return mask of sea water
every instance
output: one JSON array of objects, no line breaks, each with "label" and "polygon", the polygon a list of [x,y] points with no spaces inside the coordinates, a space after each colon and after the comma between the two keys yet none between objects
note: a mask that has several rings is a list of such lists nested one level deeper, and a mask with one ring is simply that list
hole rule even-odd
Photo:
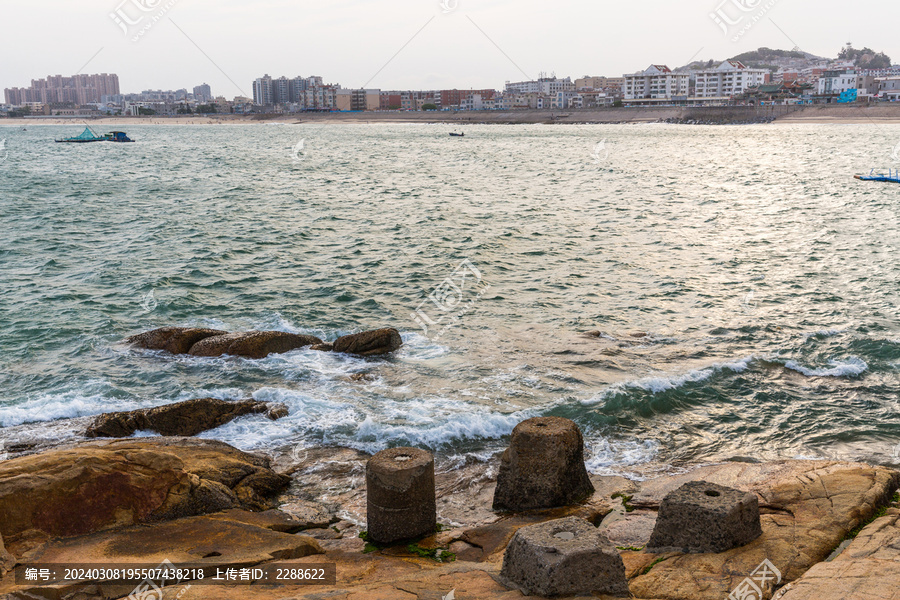
[{"label": "sea water", "polygon": [[[857,182],[852,174],[891,166],[900,133],[898,125],[677,126],[673,125],[468,125],[463,139],[447,136],[460,127],[439,124],[139,125],[125,127],[136,144],[54,144],[52,139],[77,134],[81,127],[0,127],[0,402],[0,439],[11,445],[46,435],[69,438],[80,429],[55,429],[63,420],[208,396],[284,402],[291,415],[276,422],[252,415],[203,434],[253,451],[291,444],[343,446],[369,451],[408,444],[433,450],[445,460],[486,460],[504,446],[514,425],[529,416],[557,415],[575,419],[585,434],[588,466],[593,472],[639,472],[738,457],[762,459],[819,457],[900,463],[900,185]],[[405,346],[391,357],[360,358],[305,349],[260,360],[174,356],[128,348],[120,342],[129,335],[167,325],[212,327],[230,330],[268,329],[313,334],[330,341],[343,334],[387,326],[401,330]]]}]

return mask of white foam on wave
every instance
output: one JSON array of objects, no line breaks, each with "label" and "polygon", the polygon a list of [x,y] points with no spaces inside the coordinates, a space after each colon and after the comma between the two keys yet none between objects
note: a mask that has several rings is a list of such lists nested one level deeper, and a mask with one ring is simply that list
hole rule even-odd
[{"label": "white foam on wave", "polygon": [[111,398],[101,391],[90,392],[90,388],[106,387],[93,382],[85,386],[87,390],[74,390],[57,393],[40,395],[13,406],[0,407],[0,427],[10,427],[27,423],[46,422],[94,415],[121,410],[132,410],[138,408],[148,408],[162,403],[147,400],[143,402],[127,399]]},{"label": "white foam on wave", "polygon": [[585,405],[595,405],[611,397],[625,392],[630,389],[642,389],[654,394],[679,388],[689,383],[694,383],[704,381],[718,373],[726,370],[738,373],[745,371],[757,356],[753,355],[735,361],[720,363],[714,363],[704,368],[680,374],[663,375],[616,383],[610,386],[600,394],[581,401]]},{"label": "white foam on wave", "polygon": [[105,382],[91,381],[84,384],[81,388],[59,393],[44,394],[13,406],[0,407],[0,427],[8,427],[32,423],[42,423],[59,420],[98,415],[106,413],[156,407],[191,399],[209,397],[227,400],[246,398],[247,394],[236,388],[226,388],[200,389],[183,391],[173,398],[130,399],[109,397],[110,387]]},{"label": "white foam on wave", "polygon": [[823,368],[815,369],[806,367],[793,360],[788,361],[783,365],[787,368],[795,371],[809,377],[843,377],[847,376],[852,377],[860,375],[868,369],[867,363],[863,360],[853,355],[842,361],[835,359],[830,359],[828,362],[831,368]]},{"label": "white foam on wave", "polygon": [[808,332],[803,334],[806,339],[814,337],[831,337],[839,335],[847,331],[847,329],[824,329],[813,332]]},{"label": "white foam on wave", "polygon": [[627,467],[650,462],[657,454],[660,445],[655,440],[633,441],[611,441],[605,438],[601,438],[597,440],[588,440],[586,444],[588,453],[585,463],[588,471],[592,473],[601,475],[610,474],[621,474],[622,467]]},{"label": "white foam on wave", "polygon": [[509,434],[520,421],[539,414],[536,409],[507,413],[496,412],[484,405],[441,397],[405,400],[362,397],[345,401],[332,400],[322,395],[280,388],[264,388],[253,394],[254,399],[282,403],[289,407],[289,415],[274,422],[261,416],[238,419],[214,430],[202,433],[200,437],[219,439],[246,450],[270,447],[298,441],[340,445],[368,452],[376,452],[399,442],[435,449],[443,448],[463,440],[496,439]]}]

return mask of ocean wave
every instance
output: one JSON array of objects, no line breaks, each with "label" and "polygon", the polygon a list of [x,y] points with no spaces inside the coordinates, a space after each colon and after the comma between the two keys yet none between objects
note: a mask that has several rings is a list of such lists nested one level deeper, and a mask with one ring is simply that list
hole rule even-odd
[{"label": "ocean wave", "polygon": [[519,422],[542,413],[537,408],[508,413],[495,412],[482,405],[446,398],[430,398],[400,401],[383,398],[370,400],[371,408],[352,401],[338,401],[302,392],[280,388],[265,388],[253,394],[254,399],[282,403],[289,407],[290,415],[273,422],[260,415],[239,419],[213,430],[202,433],[200,437],[223,440],[245,450],[273,447],[281,444],[302,441],[308,444],[338,445],[373,453],[392,446],[408,445],[436,450],[450,448],[462,442],[476,440],[496,440],[508,435]]},{"label": "ocean wave", "polygon": [[653,377],[649,377],[613,384],[600,394],[581,402],[585,405],[595,405],[615,396],[626,392],[630,389],[641,389],[654,394],[679,388],[687,384],[704,381],[725,370],[737,373],[744,372],[757,357],[753,355],[735,361],[720,363],[714,363],[704,368],[680,374],[662,375]]},{"label": "ocean wave", "polygon": [[860,375],[868,369],[868,364],[863,360],[854,356],[850,356],[842,362],[836,359],[830,359],[828,362],[831,368],[822,368],[816,369],[806,367],[793,360],[788,361],[783,365],[787,368],[795,371],[809,377],[841,377],[848,376],[852,377]]},{"label": "ocean wave", "polygon": [[97,382],[88,382],[83,389],[51,394],[45,394],[16,405],[0,408],[0,427],[8,427],[32,423],[41,423],[103,414],[112,412],[151,408],[191,399],[209,397],[227,400],[245,399],[248,395],[236,388],[221,388],[205,390],[200,389],[181,392],[173,398],[163,398],[143,399],[111,397],[107,391],[91,392],[92,388],[98,388]]},{"label": "ocean wave", "polygon": [[157,406],[161,402],[146,401],[142,402],[130,399],[111,398],[102,393],[88,394],[75,391],[55,394],[45,394],[16,405],[0,408],[0,427],[8,427],[30,423],[47,422],[101,414],[109,412]]},{"label": "ocean wave", "polygon": [[588,455],[585,462],[588,471],[595,474],[621,474],[621,468],[650,462],[657,454],[660,445],[655,440],[633,441],[611,441],[604,438],[595,441],[587,440]]},{"label": "ocean wave", "polygon": [[803,334],[805,338],[809,339],[815,337],[831,337],[839,335],[847,331],[847,329],[825,329],[812,332],[808,332]]}]

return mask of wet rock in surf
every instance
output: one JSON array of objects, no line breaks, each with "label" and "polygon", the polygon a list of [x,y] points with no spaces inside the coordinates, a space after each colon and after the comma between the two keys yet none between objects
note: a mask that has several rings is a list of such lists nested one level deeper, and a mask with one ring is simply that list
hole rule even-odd
[{"label": "wet rock in surf", "polygon": [[228,332],[212,329],[171,327],[164,327],[136,335],[128,338],[125,343],[141,348],[151,350],[164,350],[173,354],[185,354],[189,352],[192,346],[206,338],[223,335]]},{"label": "wet rock in surf", "polygon": [[198,342],[191,348],[189,353],[194,356],[213,357],[229,355],[255,359],[260,359],[272,354],[285,353],[299,348],[323,344],[322,340],[313,336],[274,331],[249,331],[251,332],[231,333],[209,337]]},{"label": "wet rock in surf", "polygon": [[264,414],[274,420],[288,415],[287,407],[282,404],[274,404],[252,400],[228,401],[212,398],[190,400],[153,408],[123,412],[109,413],[98,416],[88,428],[85,435],[89,437],[129,437],[137,431],[153,431],[165,436],[193,436],[207,430],[216,428],[238,417],[249,414]]},{"label": "wet rock in surf", "polygon": [[594,491],[586,470],[583,455],[583,438],[579,428],[572,420],[556,417],[537,417],[519,423],[513,430],[510,445],[502,454],[493,504],[494,509],[514,511],[558,507],[578,503],[591,495]]},{"label": "wet rock in surf", "polygon": [[385,328],[377,330],[364,332],[340,337],[333,343],[333,352],[352,354],[362,356],[382,355],[396,351],[402,346],[402,340],[399,331],[393,328]]}]

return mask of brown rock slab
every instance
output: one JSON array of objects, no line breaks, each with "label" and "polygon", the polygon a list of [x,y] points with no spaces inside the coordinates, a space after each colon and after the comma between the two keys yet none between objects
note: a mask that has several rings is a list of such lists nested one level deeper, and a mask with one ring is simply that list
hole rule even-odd
[{"label": "brown rock slab", "polygon": [[225,520],[242,523],[279,532],[293,534],[305,529],[305,524],[294,517],[278,509],[272,509],[260,512],[253,512],[240,509],[228,509],[223,511],[208,515],[209,518]]},{"label": "brown rock slab", "polygon": [[3,540],[2,535],[0,535],[0,578],[13,568],[16,562],[15,558],[6,550]]},{"label": "brown rock slab", "polygon": [[313,336],[304,335],[275,331],[251,331],[238,333],[230,333],[205,338],[192,346],[189,351],[191,355],[203,357],[216,357],[224,355],[229,355],[255,359],[261,359],[271,354],[285,353],[299,348],[321,344],[322,340]]},{"label": "brown rock slab", "polygon": [[[176,564],[187,563],[226,568],[231,567],[244,567],[272,560],[288,560],[325,553],[317,541],[307,536],[286,534],[244,523],[206,516],[184,518],[162,523],[132,527],[61,540],[55,540],[36,553],[32,560],[45,563],[91,564],[128,563],[159,564],[166,560]],[[97,597],[116,598],[127,596],[135,587],[93,581],[99,588]],[[52,588],[61,598],[85,584],[74,583],[56,586]],[[28,591],[29,586],[19,586],[4,591]],[[207,593],[216,588],[204,586]],[[47,593],[47,588],[32,591]]]},{"label": "brown rock slab", "polygon": [[[202,514],[235,507],[256,510],[271,509],[271,499],[289,483],[289,479],[271,470],[267,459],[242,452],[221,442],[188,438],[143,438],[138,440],[95,441],[75,447],[15,458],[0,463],[0,525],[7,543],[19,556],[33,546],[28,540],[39,542],[43,536],[75,536],[102,530],[165,519]],[[24,545],[13,544],[24,539]]]},{"label": "brown rock slab", "polygon": [[402,340],[399,331],[392,327],[339,337],[333,344],[333,351],[341,353],[353,354],[361,356],[369,356],[386,354],[398,350],[402,345]]},{"label": "brown rock slab", "polygon": [[244,415],[265,413],[274,420],[284,416],[288,409],[283,405],[250,400],[228,401],[212,398],[200,398],[171,404],[154,408],[104,414],[97,417],[84,434],[88,437],[129,437],[137,431],[153,431],[165,436],[193,436],[205,431],[216,428]]},{"label": "brown rock slab", "polygon": [[844,551],[831,562],[823,562],[814,566],[796,581],[787,585],[775,594],[774,600],[900,600],[900,511],[892,509],[884,516],[877,519],[863,529]]},{"label": "brown rock slab", "polygon": [[194,344],[206,338],[225,334],[226,332],[218,330],[197,328],[163,327],[127,338],[126,343],[140,348],[152,350],[164,350],[173,354],[186,354]]},{"label": "brown rock slab", "polygon": [[594,488],[587,473],[583,456],[584,441],[580,430],[572,420],[556,417],[537,417],[519,423],[513,430],[510,445],[502,456],[493,503],[495,509],[516,511],[557,507],[578,503],[593,494]]},{"label": "brown rock slab", "polygon": [[[745,546],[714,554],[654,554],[643,552],[635,554],[655,557],[633,573],[629,588],[635,597],[671,600],[700,600],[725,598],[767,559],[781,572],[784,582],[795,581],[817,563],[824,560],[849,532],[885,504],[900,481],[900,474],[888,468],[860,464],[825,461],[781,461],[773,463],[730,463],[705,467],[680,475],[642,482],[631,503],[642,507],[660,503],[665,495],[691,479],[717,483],[756,493],[760,500],[762,535]],[[626,565],[640,564],[640,557],[631,556],[626,559]],[[764,591],[767,598],[774,590],[770,581]]]},{"label": "brown rock slab", "polygon": [[338,519],[335,514],[322,504],[307,500],[295,499],[279,506],[280,510],[288,515],[292,519],[300,524],[300,529],[324,528],[338,521]]}]

